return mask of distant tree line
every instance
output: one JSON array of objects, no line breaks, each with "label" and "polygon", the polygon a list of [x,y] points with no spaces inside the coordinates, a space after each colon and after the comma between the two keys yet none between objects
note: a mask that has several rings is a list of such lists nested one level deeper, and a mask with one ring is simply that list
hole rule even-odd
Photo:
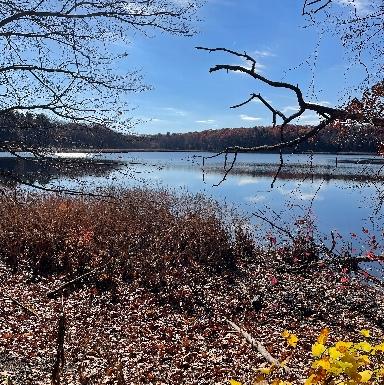
[{"label": "distant tree line", "polygon": [[[0,141],[6,144],[7,149],[34,151],[55,149],[123,149],[164,150],[175,150],[220,151],[228,147],[248,147],[278,143],[281,139],[279,129],[271,126],[247,128],[227,128],[215,130],[207,130],[199,132],[157,134],[153,135],[128,135],[114,131],[103,125],[61,122],[50,118],[42,114],[35,115],[30,113],[11,112],[0,116]],[[342,151],[363,152],[381,152],[384,141],[384,132],[369,125],[357,124],[351,126],[344,132],[343,128],[332,126],[323,130],[315,137],[301,143],[291,150],[298,152],[308,151],[323,152],[338,152]],[[310,130],[312,126],[289,125],[285,132],[284,140],[289,140]]]},{"label": "distant tree line", "polygon": [[[242,128],[229,128],[196,132],[149,135],[140,139],[141,148],[146,149],[187,150],[220,151],[228,147],[251,147],[263,145],[269,145],[277,143],[281,140],[280,131],[277,127],[268,126],[264,127]],[[342,129],[335,127],[329,127],[320,132],[317,136],[305,142],[301,143],[291,150],[299,152],[307,151],[324,152],[338,152],[342,151],[361,152],[376,152],[381,151],[381,146],[384,141],[384,134],[382,130],[375,130],[372,126],[362,125],[355,125],[348,128],[348,135],[345,135]],[[284,140],[288,141],[312,129],[312,126],[306,126],[292,125],[287,127],[284,138]]]},{"label": "distant tree line", "polygon": [[99,124],[69,123],[50,118],[43,114],[38,114],[14,112],[0,115],[0,143],[4,144],[3,152],[11,149],[16,150],[35,151],[51,149],[96,148],[125,148],[130,144],[134,142],[134,136],[129,136],[119,133]]}]

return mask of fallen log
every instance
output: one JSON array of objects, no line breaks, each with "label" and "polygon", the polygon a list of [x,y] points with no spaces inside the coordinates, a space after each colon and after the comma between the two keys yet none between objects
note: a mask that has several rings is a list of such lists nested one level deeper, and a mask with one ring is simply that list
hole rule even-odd
[{"label": "fallen log", "polygon": [[291,375],[292,373],[290,369],[284,365],[283,365],[275,358],[271,355],[268,351],[260,342],[256,340],[247,332],[243,330],[237,325],[233,322],[227,319],[226,320],[230,326],[244,337],[248,343],[249,343],[253,346],[256,347],[257,350],[268,362],[277,367],[282,367],[286,373]]}]

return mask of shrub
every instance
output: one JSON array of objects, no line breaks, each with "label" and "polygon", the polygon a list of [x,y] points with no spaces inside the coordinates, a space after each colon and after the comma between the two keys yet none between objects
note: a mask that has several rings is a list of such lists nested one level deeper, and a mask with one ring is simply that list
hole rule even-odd
[{"label": "shrub", "polygon": [[169,192],[136,189],[127,191],[109,191],[110,199],[87,196],[70,197],[66,196],[25,194],[16,201],[10,196],[0,197],[0,241],[2,245],[0,258],[15,271],[22,269],[30,271],[33,278],[53,274],[67,274],[69,279],[106,263],[105,274],[100,279],[110,283],[111,279],[122,279],[127,282],[136,281],[155,292],[164,294],[176,304],[178,295],[188,299],[187,293],[177,293],[181,282],[190,284],[193,295],[197,301],[199,294],[194,289],[209,276],[227,271],[235,271],[238,259],[246,253],[248,258],[252,252],[251,242],[245,243],[246,234],[227,212],[212,201],[200,195],[186,195],[179,197]]},{"label": "shrub", "polygon": [[[307,370],[307,378],[303,381],[305,385],[379,385],[384,383],[384,340],[374,343],[374,339],[371,338],[370,331],[366,329],[361,330],[360,334],[366,338],[362,341],[357,342],[347,341],[338,341],[333,344],[327,346],[328,337],[330,332],[328,328],[324,328],[318,337],[316,342],[312,345],[311,352],[314,360],[311,365]],[[272,365],[268,368],[261,368],[257,370],[260,372],[253,385],[292,385],[294,382],[287,381],[279,379],[267,380],[278,369]],[[282,335],[287,341],[290,346],[296,347],[298,339],[295,335],[285,330]],[[230,380],[230,385],[242,385],[239,381]]]}]

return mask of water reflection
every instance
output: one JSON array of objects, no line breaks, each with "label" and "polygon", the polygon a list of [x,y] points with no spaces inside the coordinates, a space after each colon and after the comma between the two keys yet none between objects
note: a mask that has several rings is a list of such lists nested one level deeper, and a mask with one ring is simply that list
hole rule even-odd
[{"label": "water reflection", "polygon": [[[256,226],[265,228],[265,224],[254,218],[253,213],[261,211],[267,216],[283,226],[291,226],[298,217],[311,214],[319,232],[329,237],[331,231],[337,232],[346,239],[353,233],[360,234],[363,227],[368,229],[382,239],[383,224],[382,209],[384,191],[382,158],[369,156],[338,156],[337,168],[335,155],[293,155],[284,157],[286,164],[272,189],[271,183],[278,167],[279,156],[275,154],[240,154],[234,168],[224,183],[214,187],[222,178],[224,171],[223,158],[208,159],[202,166],[202,157],[211,154],[199,153],[145,153],[81,154],[81,159],[74,154],[68,159],[61,153],[61,162],[51,161],[43,163],[34,160],[0,159],[0,170],[17,175],[22,179],[58,189],[85,190],[101,188],[127,188],[139,186],[162,187],[194,193],[202,193],[235,208],[244,216],[250,218]],[[363,240],[357,247],[365,247]]]},{"label": "water reflection", "polygon": [[[350,164],[346,167],[342,165],[335,166],[327,165],[311,165],[296,163],[285,164],[277,174],[279,164],[253,163],[245,163],[239,162],[231,169],[230,174],[234,176],[248,176],[251,178],[242,178],[242,184],[249,184],[254,183],[255,178],[260,177],[265,177],[274,178],[276,174],[278,179],[289,180],[324,180],[328,181],[333,180],[356,181],[364,182],[367,181],[384,181],[384,176],[381,170],[371,164],[352,165]],[[224,168],[222,164],[214,164],[212,165],[207,165],[202,168],[203,172],[213,174],[219,175],[224,173]],[[167,169],[191,170],[197,167],[189,164],[169,164],[164,166]]]},{"label": "water reflection", "polygon": [[68,178],[81,178],[90,175],[100,177],[107,177],[112,171],[121,167],[121,163],[106,160],[102,161],[95,159],[67,159],[45,158],[40,159],[30,156],[20,156],[18,157],[0,157],[0,183],[7,186],[15,186],[23,183],[28,184],[37,184],[41,186],[45,186],[57,179]]}]

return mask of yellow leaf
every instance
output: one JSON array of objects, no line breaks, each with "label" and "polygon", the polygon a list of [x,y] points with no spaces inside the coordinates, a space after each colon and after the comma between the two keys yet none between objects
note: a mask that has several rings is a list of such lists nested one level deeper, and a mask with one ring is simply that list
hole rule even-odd
[{"label": "yellow leaf", "polygon": [[326,349],[326,347],[322,344],[316,343],[312,345],[312,355],[316,357],[321,356],[324,352]]},{"label": "yellow leaf", "polygon": [[368,370],[364,370],[366,371],[359,372],[359,374],[361,378],[360,382],[368,382],[372,376],[372,371]]},{"label": "yellow leaf", "polygon": [[254,370],[262,373],[262,374],[269,375],[271,373],[273,365],[269,367],[261,367]]},{"label": "yellow leaf", "polygon": [[333,364],[328,371],[330,373],[331,373],[336,376],[338,376],[345,370],[342,368],[337,366],[340,366],[338,361],[336,366],[336,364]]},{"label": "yellow leaf", "polygon": [[379,351],[384,352],[384,342],[380,343],[382,344],[376,345],[375,344],[374,349]]},{"label": "yellow leaf", "polygon": [[367,329],[362,329],[360,332],[360,334],[364,336],[365,337],[370,337],[370,331]]},{"label": "yellow leaf", "polygon": [[335,348],[337,347],[330,347],[329,350],[329,357],[334,360],[339,360],[343,355],[340,351]]},{"label": "yellow leaf", "polygon": [[314,362],[312,366],[314,368],[322,368],[326,370],[329,370],[331,366],[330,367],[330,363],[328,359],[329,358],[323,358],[319,360]]},{"label": "yellow leaf", "polygon": [[291,333],[287,330],[284,330],[282,334],[282,335],[287,341],[290,346],[296,347],[299,339],[298,338],[295,334]]},{"label": "yellow leaf", "polygon": [[335,346],[337,350],[343,353],[345,353],[353,344],[352,342],[348,342],[340,341],[336,343]]},{"label": "yellow leaf", "polygon": [[308,378],[307,378],[304,385],[312,385],[317,383],[316,378],[316,376],[317,375],[313,374]]},{"label": "yellow leaf", "polygon": [[290,332],[288,330],[284,330],[282,333],[282,337],[287,338],[290,336]]},{"label": "yellow leaf", "polygon": [[338,362],[338,364],[343,371],[345,371],[349,369],[352,369],[354,365],[350,362],[345,362],[342,361]]},{"label": "yellow leaf", "polygon": [[366,352],[370,352],[373,348],[368,342],[364,341],[359,343],[358,343],[354,345],[355,349],[360,350]]},{"label": "yellow leaf", "polygon": [[296,347],[298,342],[298,338],[295,334],[291,334],[287,340],[288,344],[291,346]]},{"label": "yellow leaf", "polygon": [[359,362],[361,365],[359,366],[363,365],[367,365],[371,363],[371,362],[368,356],[366,355],[361,355],[359,358]]},{"label": "yellow leaf", "polygon": [[376,375],[378,378],[383,377],[384,377],[384,365],[380,365],[382,366],[376,371]]},{"label": "yellow leaf", "polygon": [[232,380],[229,380],[230,385],[241,385],[243,384],[235,380],[230,379]]},{"label": "yellow leaf", "polygon": [[323,328],[317,340],[318,343],[321,344],[325,345],[325,344],[327,341],[330,331],[328,328]]}]

